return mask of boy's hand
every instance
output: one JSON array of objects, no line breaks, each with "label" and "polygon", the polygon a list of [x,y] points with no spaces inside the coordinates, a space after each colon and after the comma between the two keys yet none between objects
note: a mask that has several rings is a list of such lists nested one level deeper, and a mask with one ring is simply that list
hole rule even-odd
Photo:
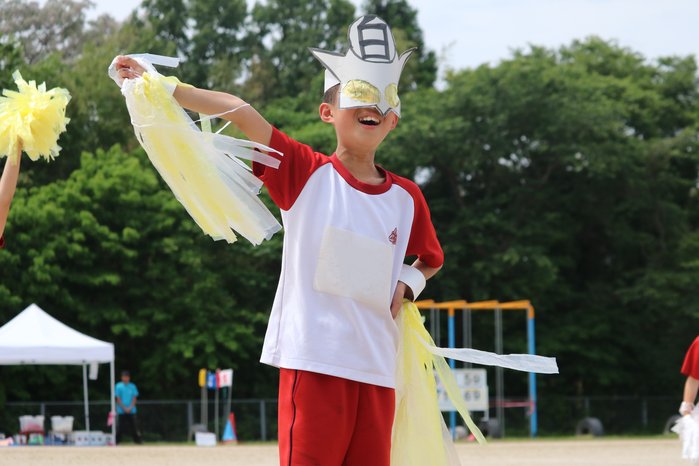
[{"label": "boy's hand", "polygon": [[686,416],[691,414],[694,409],[694,407],[693,403],[684,401],[680,404],[679,412],[682,416]]},{"label": "boy's hand", "polygon": [[391,307],[391,313],[394,320],[398,315],[400,311],[403,304],[403,300],[406,296],[406,294],[409,290],[406,284],[400,281],[399,280],[392,300]]},{"label": "boy's hand", "polygon": [[117,56],[116,58],[115,65],[118,75],[122,79],[132,79],[140,77],[146,70],[134,59],[130,57],[124,56]]}]

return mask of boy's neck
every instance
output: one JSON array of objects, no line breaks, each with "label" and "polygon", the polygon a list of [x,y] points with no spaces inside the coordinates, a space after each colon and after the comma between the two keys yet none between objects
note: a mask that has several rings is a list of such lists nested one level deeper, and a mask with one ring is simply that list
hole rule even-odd
[{"label": "boy's neck", "polygon": [[382,184],[385,180],[385,176],[375,167],[375,156],[374,152],[355,152],[343,147],[338,146],[335,153],[337,157],[345,167],[355,178],[364,183],[377,185]]}]

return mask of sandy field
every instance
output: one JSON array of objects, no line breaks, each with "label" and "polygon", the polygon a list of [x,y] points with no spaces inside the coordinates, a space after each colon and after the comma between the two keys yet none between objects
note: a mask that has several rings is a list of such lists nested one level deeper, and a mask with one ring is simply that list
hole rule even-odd
[{"label": "sandy field", "polygon": [[[483,466],[565,466],[569,465],[578,466],[689,466],[691,462],[680,460],[680,443],[676,438],[658,439],[639,439],[499,441],[483,446],[468,444],[456,445],[464,466],[472,465]],[[90,465],[119,466],[164,466],[177,465],[228,466],[232,465],[251,466],[277,466],[276,444],[251,445],[199,448],[192,446],[167,446],[77,447],[16,447],[0,449],[0,465],[61,466],[86,466]]]}]

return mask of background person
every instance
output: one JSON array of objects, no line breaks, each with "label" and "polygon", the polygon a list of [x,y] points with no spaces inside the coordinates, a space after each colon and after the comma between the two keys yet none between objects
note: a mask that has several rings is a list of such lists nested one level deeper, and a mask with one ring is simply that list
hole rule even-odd
[{"label": "background person", "polygon": [[115,393],[117,408],[116,406],[118,416],[117,425],[116,443],[120,444],[125,430],[129,430],[136,444],[141,444],[142,440],[137,421],[137,409],[136,405],[139,394],[138,390],[135,384],[130,381],[130,375],[129,371],[122,371],[121,376],[121,382],[116,383]]}]

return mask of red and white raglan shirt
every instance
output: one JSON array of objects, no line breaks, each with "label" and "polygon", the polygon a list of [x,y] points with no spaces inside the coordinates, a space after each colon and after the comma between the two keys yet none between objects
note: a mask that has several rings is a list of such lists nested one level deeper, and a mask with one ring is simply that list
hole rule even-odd
[{"label": "red and white raglan shirt", "polygon": [[254,163],[254,172],[265,184],[273,200],[280,209],[285,230],[281,273],[264,343],[261,362],[278,367],[315,372],[386,387],[394,388],[398,330],[390,312],[390,304],[406,256],[416,256],[430,267],[440,267],[443,262],[443,252],[437,238],[424,197],[415,183],[379,168],[386,180],[380,185],[366,184],[354,178],[335,155],[328,157],[274,129],[269,145],[283,154],[279,168],[273,169]]}]

